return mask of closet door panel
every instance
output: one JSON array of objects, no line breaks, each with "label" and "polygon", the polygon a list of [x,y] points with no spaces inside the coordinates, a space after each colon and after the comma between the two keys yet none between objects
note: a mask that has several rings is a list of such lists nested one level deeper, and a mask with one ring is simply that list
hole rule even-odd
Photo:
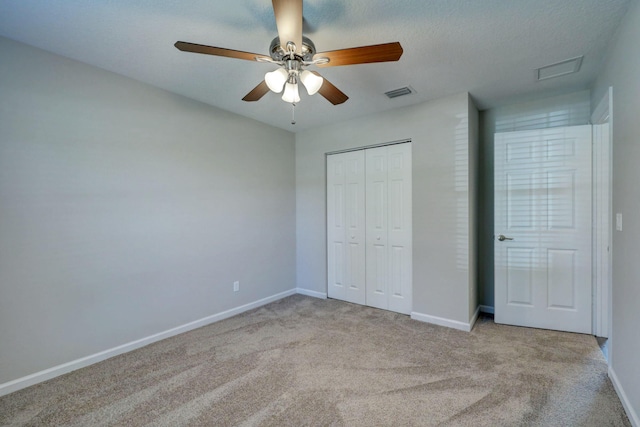
[{"label": "closet door panel", "polygon": [[328,297],[335,298],[361,304],[365,304],[365,235],[364,152],[350,152],[327,156],[327,244],[328,266]]},{"label": "closet door panel", "polygon": [[387,146],[365,150],[366,162],[366,220],[367,224],[366,241],[366,269],[367,281],[366,304],[377,308],[388,309],[389,278],[388,241],[387,237],[388,231],[388,194],[387,171],[388,167]]},{"label": "closet door panel", "polygon": [[388,187],[388,242],[389,270],[388,285],[389,289],[388,296],[388,309],[400,313],[410,314],[412,306],[412,175],[411,144],[399,144],[387,147],[388,167],[387,177]]},{"label": "closet door panel", "polygon": [[346,158],[346,164],[345,185],[347,190],[345,203],[346,207],[345,213],[347,221],[346,226],[346,239],[349,248],[345,259],[347,272],[346,283],[346,293],[345,300],[354,303],[365,304],[366,295],[365,258],[365,157],[363,151],[356,151],[340,154]]},{"label": "closet door panel", "polygon": [[344,191],[345,183],[345,159],[339,156],[327,156],[327,252],[328,274],[328,287],[327,292],[329,297],[344,300],[346,296],[345,279],[345,239],[346,235],[345,228],[345,211],[344,207],[345,197]]}]

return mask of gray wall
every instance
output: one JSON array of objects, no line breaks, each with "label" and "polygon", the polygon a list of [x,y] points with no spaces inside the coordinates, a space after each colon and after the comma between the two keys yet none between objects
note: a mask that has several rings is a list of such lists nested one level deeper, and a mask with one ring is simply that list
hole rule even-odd
[{"label": "gray wall", "polygon": [[640,52],[638,46],[640,39],[640,2],[634,0],[619,30],[616,41],[612,44],[606,64],[592,91],[592,105],[596,107],[609,87],[613,87],[612,123],[613,127],[613,213],[623,213],[623,231],[613,231],[613,243],[612,256],[613,262],[612,303],[611,368],[626,396],[628,405],[634,413],[636,425],[640,425],[640,334],[637,329],[640,324],[640,265],[638,261],[640,234],[640,185]]},{"label": "gray wall", "polygon": [[472,269],[472,260],[475,256],[471,206],[474,202],[470,195],[469,179],[477,150],[470,147],[469,123],[476,120],[477,110],[471,104],[467,93],[423,104],[398,109],[307,131],[296,134],[297,287],[327,294],[326,241],[326,179],[325,154],[332,151],[366,146],[405,139],[412,139],[413,181],[413,312],[464,323],[468,323],[477,304],[470,288],[475,288],[475,273]]},{"label": "gray wall", "polygon": [[589,122],[591,113],[590,106],[590,91],[586,90],[578,92],[486,110],[480,113],[480,130],[481,134],[480,155],[480,176],[479,201],[480,205],[478,219],[480,225],[478,236],[478,274],[479,300],[481,305],[494,308],[494,226],[494,178],[493,157],[494,133],[547,128],[562,126],[570,126],[583,125]]},{"label": "gray wall", "polygon": [[[295,226],[294,135],[142,84],[135,81],[5,39],[0,41],[0,384],[294,288],[295,284]],[[241,291],[233,294],[232,281],[240,280]]]}]

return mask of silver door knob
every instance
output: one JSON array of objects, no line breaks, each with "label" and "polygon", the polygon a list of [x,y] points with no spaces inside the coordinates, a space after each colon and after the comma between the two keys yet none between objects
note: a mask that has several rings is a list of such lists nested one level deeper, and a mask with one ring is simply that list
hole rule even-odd
[{"label": "silver door knob", "polygon": [[351,235],[351,239],[355,239],[355,235]]},{"label": "silver door knob", "polygon": [[503,235],[499,235],[498,238],[499,241],[511,240],[515,240],[512,238],[510,238]]}]

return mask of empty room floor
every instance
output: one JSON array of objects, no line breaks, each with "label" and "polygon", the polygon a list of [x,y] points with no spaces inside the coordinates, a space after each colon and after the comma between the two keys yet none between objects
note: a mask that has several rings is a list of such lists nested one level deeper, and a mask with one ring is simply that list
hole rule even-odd
[{"label": "empty room floor", "polygon": [[594,336],[498,325],[489,318],[482,318],[469,333],[411,320],[408,316],[334,300],[325,300],[295,295],[251,311],[145,347],[0,398],[0,425],[104,426],[109,425],[146,426],[258,425],[263,426],[340,425],[349,426],[396,425],[443,426],[550,426],[630,426],[629,421],[607,375],[607,365]]}]

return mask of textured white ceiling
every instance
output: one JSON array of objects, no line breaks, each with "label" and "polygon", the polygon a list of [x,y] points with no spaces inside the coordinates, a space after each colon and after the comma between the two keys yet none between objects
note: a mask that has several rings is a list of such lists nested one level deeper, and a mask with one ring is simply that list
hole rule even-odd
[{"label": "textured white ceiling", "polygon": [[[265,72],[275,69],[273,65],[177,51],[173,45],[177,40],[266,54],[271,40],[277,35],[271,4],[269,0],[1,0],[0,5],[0,35],[139,80],[164,89],[294,132],[372,113],[418,103],[466,91],[470,92],[481,110],[517,100],[588,88],[593,81],[603,60],[607,46],[631,0],[304,0],[305,35],[312,39],[319,51],[398,41],[405,51],[399,62],[325,68],[319,71],[351,98],[345,103],[335,107],[318,95],[310,97],[301,91],[302,100],[296,108],[297,125],[290,125],[291,107],[271,92],[254,104],[240,99],[262,80]],[[533,69],[584,54],[582,67],[579,73],[537,83]],[[382,93],[408,85],[415,89],[415,94],[390,100]]]}]

